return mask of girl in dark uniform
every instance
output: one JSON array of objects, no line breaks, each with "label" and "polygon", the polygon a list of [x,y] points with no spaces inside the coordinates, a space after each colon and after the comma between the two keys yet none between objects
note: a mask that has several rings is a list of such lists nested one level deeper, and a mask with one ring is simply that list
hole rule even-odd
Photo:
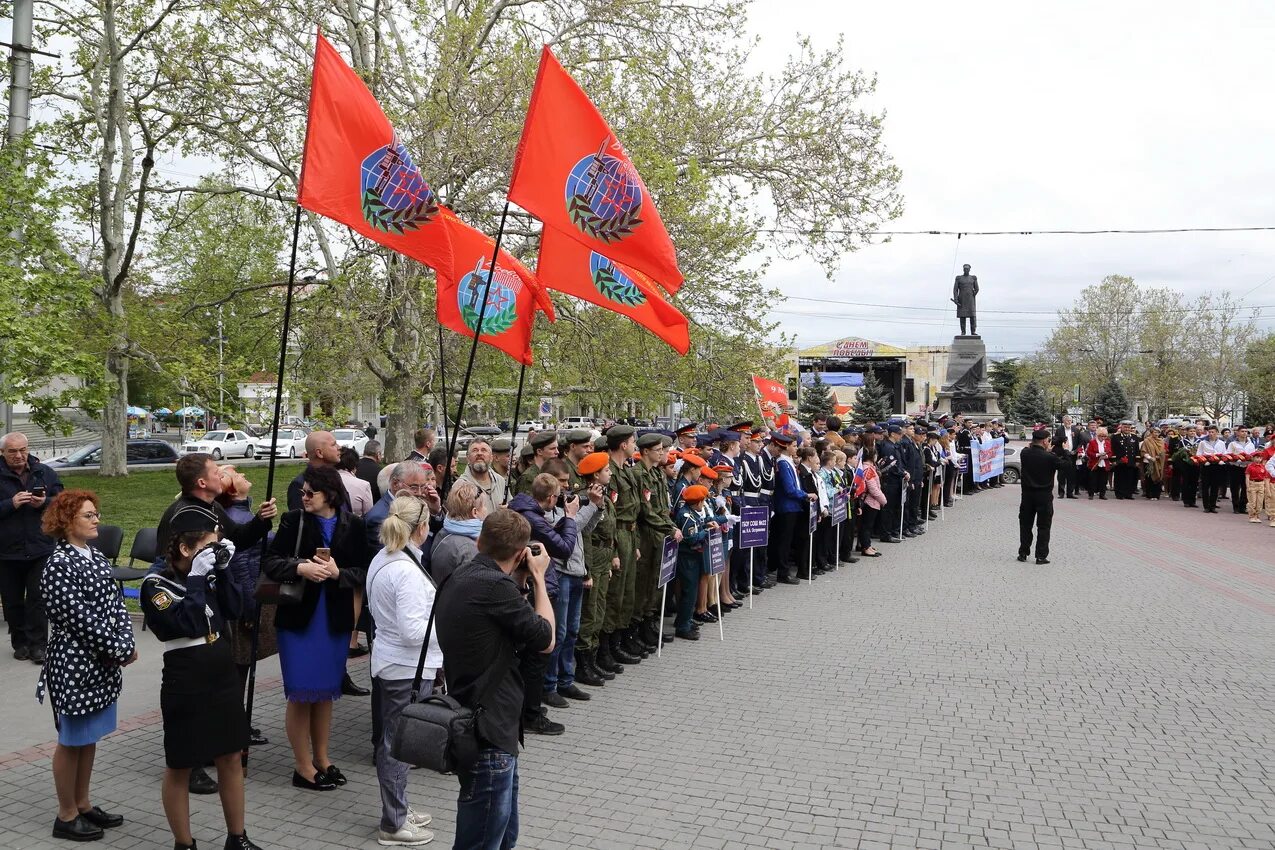
[{"label": "girl in dark uniform", "polygon": [[242,704],[227,623],[241,615],[241,596],[226,569],[235,550],[232,542],[220,540],[217,516],[210,508],[188,504],[172,516],[169,550],[165,555],[166,569],[143,580],[140,602],[148,629],[163,642],[164,660],[160,700],[163,719],[166,765],[162,789],[163,806],[178,850],[197,848],[190,828],[188,782],[191,769],[212,760],[217,767],[220,796],[227,828],[226,850],[259,850],[244,831],[244,780],[238,757],[248,743],[248,726]]}]

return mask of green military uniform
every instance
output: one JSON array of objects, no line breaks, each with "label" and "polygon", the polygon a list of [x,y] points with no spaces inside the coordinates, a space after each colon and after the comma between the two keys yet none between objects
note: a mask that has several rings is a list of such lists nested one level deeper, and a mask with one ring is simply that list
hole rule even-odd
[{"label": "green military uniform", "polygon": [[637,572],[635,554],[637,547],[636,524],[639,513],[643,483],[634,479],[633,470],[618,465],[611,459],[610,464],[612,471],[611,487],[619,494],[614,504],[616,526],[616,553],[620,559],[620,573],[609,589],[603,631],[610,633],[625,629],[629,626],[634,617]]},{"label": "green military uniform", "polygon": [[638,521],[638,548],[641,554],[638,564],[637,577],[638,582],[635,619],[643,620],[657,614],[662,616],[663,612],[658,610],[659,600],[658,585],[661,557],[665,538],[673,535],[677,529],[670,512],[670,494],[662,468],[654,467],[648,470],[640,466],[633,470],[642,474],[644,490]]},{"label": "green military uniform", "polygon": [[556,441],[556,435],[552,432],[541,432],[532,436],[523,448],[524,453],[530,446],[533,456],[531,462],[514,483],[511,490],[514,495],[530,493],[534,480],[541,472],[541,468],[534,463],[534,451],[542,448]]},{"label": "green military uniform", "polygon": [[612,563],[616,553],[616,536],[617,528],[615,507],[608,497],[603,501],[600,519],[591,531],[585,535],[583,547],[587,571],[593,586],[585,591],[582,609],[578,640],[578,648],[587,652],[597,649],[599,635],[603,627],[611,581]]}]

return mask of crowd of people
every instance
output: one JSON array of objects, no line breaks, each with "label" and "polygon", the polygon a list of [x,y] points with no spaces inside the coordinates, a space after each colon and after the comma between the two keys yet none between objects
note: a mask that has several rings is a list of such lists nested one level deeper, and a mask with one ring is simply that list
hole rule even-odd
[{"label": "crowd of people", "polygon": [[[845,427],[834,417],[818,417],[809,429],[774,429],[745,420],[640,433],[633,427],[532,433],[522,446],[476,438],[467,447],[463,473],[429,428],[416,432],[414,451],[401,462],[386,464],[374,439],[359,457],[321,430],[307,435],[307,465],[287,486],[287,511],[280,513],[271,499],[253,508],[249,479],[203,454],[185,454],[175,467],[180,494],[156,521],[159,558],[140,587],[141,609],[164,660],[160,695],[166,766],[160,795],[176,848],[194,848],[187,795],[219,793],[226,824],[225,848],[248,850],[241,752],[269,743],[252,724],[247,684],[254,661],[278,654],[287,704],[283,721],[293,758],[292,786],[303,791],[331,792],[350,781],[331,757],[333,703],[342,696],[371,697],[372,741],[382,806],[376,839],[385,846],[416,846],[432,841],[431,816],[408,805],[409,764],[395,758],[397,729],[406,706],[437,689],[478,712],[478,752],[458,769],[456,848],[513,847],[517,836],[517,758],[523,734],[564,735],[563,709],[592,701],[606,684],[744,606],[744,598],[827,577],[831,571],[926,533],[933,519],[963,496],[1004,485],[999,477],[976,483],[966,458],[972,443],[1005,434],[998,420],[976,423],[961,416]],[[55,473],[30,455],[21,433],[4,436],[0,488],[4,605],[15,657],[41,664],[40,697],[51,701],[59,737],[52,768],[58,803],[54,836],[92,841],[124,819],[93,804],[89,790],[96,743],[114,729],[124,667],[138,659],[138,641],[105,557],[93,547],[101,511],[96,494],[65,489]],[[1270,512],[1275,444],[1240,427],[1226,442],[1215,429],[1150,429],[1140,437],[1124,422],[1112,438],[1097,419],[1086,430],[1066,420],[1054,432],[1037,428],[1034,449],[1048,447],[1048,489],[1074,498],[1080,487],[1103,499],[1109,478],[1118,498],[1169,494],[1191,507],[1203,478],[1205,510],[1213,510],[1229,485],[1235,511]],[[370,653],[371,689],[356,685],[345,666]],[[741,536],[744,513],[765,518],[765,543]],[[677,548],[673,578],[661,574],[667,546]]]}]

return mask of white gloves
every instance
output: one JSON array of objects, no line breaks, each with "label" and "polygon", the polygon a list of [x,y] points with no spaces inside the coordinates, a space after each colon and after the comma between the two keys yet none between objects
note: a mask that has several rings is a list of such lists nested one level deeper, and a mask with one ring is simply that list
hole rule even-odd
[{"label": "white gloves", "polygon": [[192,561],[190,575],[195,576],[206,576],[213,571],[216,562],[217,552],[216,548],[209,546],[198,552]]}]

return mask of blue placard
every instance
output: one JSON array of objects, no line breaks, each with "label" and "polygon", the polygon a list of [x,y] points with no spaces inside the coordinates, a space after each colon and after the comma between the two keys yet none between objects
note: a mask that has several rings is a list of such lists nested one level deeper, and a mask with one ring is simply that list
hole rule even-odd
[{"label": "blue placard", "polygon": [[674,578],[677,566],[678,544],[670,535],[664,539],[661,558],[659,582],[658,587],[662,588]]},{"label": "blue placard", "polygon": [[709,565],[709,573],[712,575],[718,575],[725,571],[726,565],[725,552],[725,548],[722,536],[719,532],[711,532],[708,543]]},{"label": "blue placard", "polygon": [[839,491],[834,497],[832,501],[831,512],[831,524],[838,525],[847,520],[849,511],[849,496],[845,491]]},{"label": "blue placard", "polygon": [[768,534],[770,510],[768,506],[746,506],[741,509],[740,526],[740,547],[744,549],[757,548],[765,548],[768,544]]}]

